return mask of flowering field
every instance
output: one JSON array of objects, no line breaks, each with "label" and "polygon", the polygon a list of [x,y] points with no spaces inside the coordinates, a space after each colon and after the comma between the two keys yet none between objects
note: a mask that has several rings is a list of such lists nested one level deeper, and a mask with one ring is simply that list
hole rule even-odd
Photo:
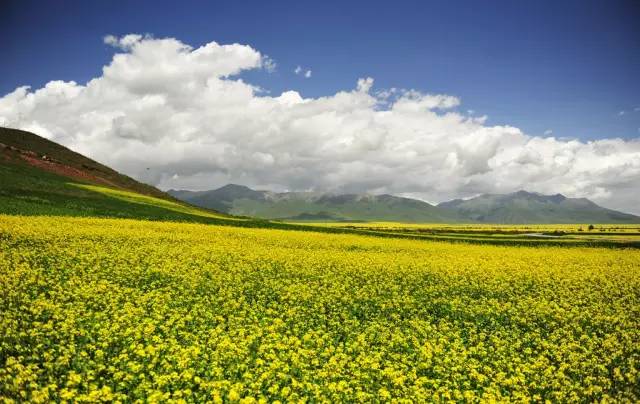
[{"label": "flowering field", "polygon": [[313,223],[317,226],[359,228],[389,230],[426,230],[460,232],[464,231],[468,232],[485,233],[490,232],[499,233],[499,232],[516,234],[540,232],[563,232],[567,233],[584,232],[585,234],[594,233],[622,233],[632,235],[640,235],[640,224],[592,224],[593,228],[589,229],[590,224],[500,224],[472,223],[468,224],[418,223],[378,222],[327,222],[325,223]]},{"label": "flowering field", "polygon": [[7,401],[115,400],[182,401],[351,401],[514,400],[591,401],[596,400],[639,401],[640,392],[640,250],[555,246],[533,247],[483,245],[265,229],[111,219],[0,216],[0,397]]},{"label": "flowering field", "polygon": [[341,229],[346,229],[373,235],[383,235],[406,236],[428,240],[461,241],[468,243],[502,245],[519,245],[523,246],[546,245],[583,246],[621,248],[640,248],[640,225],[634,224],[466,224],[371,222],[327,222],[313,224],[316,228]]}]

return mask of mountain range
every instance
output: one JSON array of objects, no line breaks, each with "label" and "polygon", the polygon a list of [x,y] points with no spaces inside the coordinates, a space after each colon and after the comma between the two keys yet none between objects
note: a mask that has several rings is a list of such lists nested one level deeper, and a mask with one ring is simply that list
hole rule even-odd
[{"label": "mountain range", "polygon": [[235,215],[294,221],[385,221],[427,223],[511,223],[515,224],[556,223],[640,223],[640,217],[604,208],[585,198],[568,198],[560,194],[548,195],[524,191],[505,194],[486,194],[465,200],[459,199],[441,203],[435,206],[424,201],[391,195],[349,194],[339,194],[312,192],[276,192],[256,190],[241,185],[229,184],[215,190],[203,191],[169,190],[168,194],[191,204]]},{"label": "mountain range", "polygon": [[236,215],[297,221],[372,221],[429,222],[459,222],[463,219],[457,212],[440,209],[427,203],[418,200],[387,195],[351,194],[338,194],[307,192],[290,192],[278,193],[267,191],[257,191],[241,185],[230,184],[215,190],[199,192],[168,190],[170,195],[194,205]]}]

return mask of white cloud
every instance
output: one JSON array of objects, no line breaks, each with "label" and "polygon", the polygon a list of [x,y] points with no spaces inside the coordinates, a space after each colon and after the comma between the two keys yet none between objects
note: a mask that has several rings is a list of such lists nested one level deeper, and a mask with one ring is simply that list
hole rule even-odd
[{"label": "white cloud", "polygon": [[[142,35],[134,34],[130,34],[124,36],[120,38],[112,35],[108,35],[104,37],[104,43],[111,46],[124,50],[128,50],[132,48],[136,43],[140,42],[143,37]],[[150,39],[151,37],[147,35],[144,37]]]},{"label": "white cloud", "polygon": [[585,142],[527,135],[513,126],[486,126],[486,116],[470,116],[455,110],[462,103],[457,97],[441,94],[428,94],[414,90],[384,89],[373,91],[373,78],[360,79],[354,87],[323,98],[304,98],[294,89],[273,97],[237,76],[244,71],[269,68],[269,58],[250,46],[238,44],[222,45],[212,42],[196,49],[173,38],[155,39],[149,36],[129,35],[121,37],[106,37],[104,42],[120,50],[98,76],[84,85],[73,82],[53,81],[36,90],[23,86],[0,98],[0,120],[9,126],[31,130],[137,178],[167,188],[209,189],[231,182],[274,189],[401,193],[432,201],[471,196],[482,192],[507,192],[520,189],[589,197],[607,206],[640,213],[636,195],[640,185],[640,139],[607,139]]},{"label": "white cloud", "polygon": [[620,116],[622,116],[626,114],[626,111],[622,110],[623,111],[619,111],[618,114]]},{"label": "white cloud", "polygon": [[294,73],[297,75],[301,75],[306,78],[310,78],[312,75],[312,71],[309,69],[304,69],[299,65],[294,69]]},{"label": "white cloud", "polygon": [[262,58],[262,66],[267,72],[271,73],[275,72],[277,68],[277,64],[273,59],[266,55],[265,54]]},{"label": "white cloud", "polygon": [[544,131],[544,135],[547,136],[551,136],[553,134],[553,130],[549,129],[548,129]]}]

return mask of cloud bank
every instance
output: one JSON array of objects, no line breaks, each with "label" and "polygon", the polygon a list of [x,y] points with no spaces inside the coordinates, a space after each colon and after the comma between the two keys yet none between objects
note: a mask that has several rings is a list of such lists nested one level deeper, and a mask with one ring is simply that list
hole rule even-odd
[{"label": "cloud bank", "polygon": [[521,189],[591,198],[610,207],[640,213],[637,194],[640,189],[640,139],[626,140],[614,138],[588,142],[527,135],[513,126],[487,126],[486,118],[459,113],[460,99],[449,95],[428,94],[413,90],[382,89],[374,91],[372,78],[359,79],[354,87],[326,97],[306,98],[291,90],[274,97],[238,77],[242,72],[255,69],[274,70],[275,62],[250,46],[238,44],[222,45],[212,42],[196,49],[174,38],[158,39],[137,35],[107,36],[104,42],[118,49],[109,65],[103,67],[102,75],[83,85],[74,82],[52,81],[36,91],[23,86],[0,98],[0,124],[35,132],[111,166],[131,176],[164,188],[209,189],[231,182],[278,190],[316,190],[320,191],[390,193],[413,196],[433,202],[485,193],[509,192]]}]

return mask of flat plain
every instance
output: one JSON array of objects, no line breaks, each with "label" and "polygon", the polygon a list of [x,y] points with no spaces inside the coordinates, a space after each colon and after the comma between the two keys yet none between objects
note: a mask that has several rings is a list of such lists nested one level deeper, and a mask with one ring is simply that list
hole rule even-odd
[{"label": "flat plain", "polygon": [[601,248],[590,245],[497,245],[359,234],[348,234],[121,219],[0,215],[0,343],[0,396],[9,401],[199,401],[264,402],[276,400],[297,402],[374,401],[592,401],[609,400],[634,402],[640,397],[640,250],[621,246]]}]

